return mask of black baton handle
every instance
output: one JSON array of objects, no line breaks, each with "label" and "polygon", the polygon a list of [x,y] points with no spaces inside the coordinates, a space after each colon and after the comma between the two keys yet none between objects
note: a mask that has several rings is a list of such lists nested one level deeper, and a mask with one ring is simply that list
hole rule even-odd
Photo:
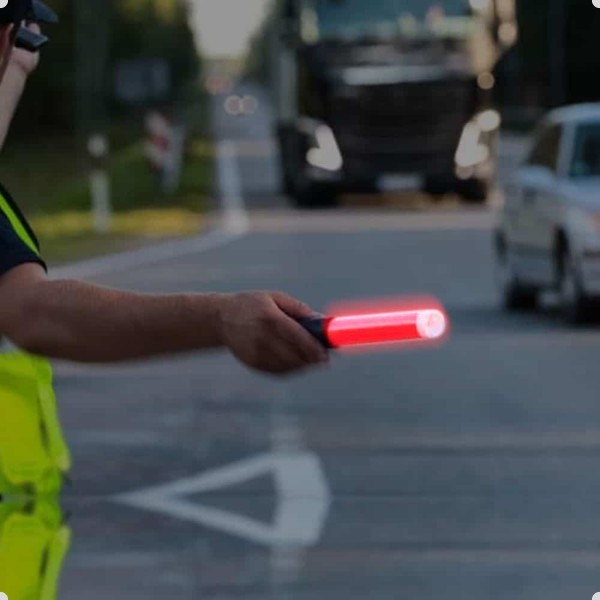
[{"label": "black baton handle", "polygon": [[317,317],[313,318],[309,318],[301,319],[298,321],[301,326],[322,344],[325,348],[330,349],[334,348],[331,344],[326,334],[327,325],[330,320],[331,319]]},{"label": "black baton handle", "polygon": [[[19,27],[15,42],[15,47],[29,51],[34,53],[40,50],[49,42],[49,38],[43,34],[34,32],[25,27]],[[27,23],[36,23],[55,24],[59,22],[57,14],[49,7],[39,0],[33,0],[31,8],[28,12],[26,19]]]},{"label": "black baton handle", "polygon": [[49,42],[49,38],[42,34],[38,34],[24,27],[20,27],[15,41],[15,47],[21,49],[34,53],[40,50]]}]

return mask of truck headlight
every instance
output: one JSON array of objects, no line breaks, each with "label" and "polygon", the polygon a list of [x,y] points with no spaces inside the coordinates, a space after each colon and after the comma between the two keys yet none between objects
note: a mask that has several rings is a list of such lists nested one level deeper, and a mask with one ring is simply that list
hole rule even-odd
[{"label": "truck headlight", "polygon": [[310,146],[307,152],[306,157],[308,164],[314,167],[333,172],[341,170],[343,166],[343,160],[342,155],[333,131],[328,125],[320,123],[316,125],[314,132],[310,139]]},{"label": "truck headlight", "polygon": [[478,114],[470,121],[464,127],[455,156],[455,160],[456,166],[460,169],[467,169],[475,167],[488,160],[491,154],[491,136],[499,129],[501,122],[501,118],[498,112],[490,109]]}]

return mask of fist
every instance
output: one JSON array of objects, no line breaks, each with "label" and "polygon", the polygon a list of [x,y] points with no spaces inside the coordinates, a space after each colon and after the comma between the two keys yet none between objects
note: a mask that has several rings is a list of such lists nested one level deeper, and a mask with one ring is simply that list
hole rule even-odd
[{"label": "fist", "polygon": [[238,360],[255,370],[277,375],[282,375],[298,371],[329,362],[329,355],[325,348],[298,324],[296,319],[311,317],[316,314],[310,308],[298,301],[282,293],[251,292],[224,297],[220,312],[222,335],[224,343]]},{"label": "fist", "polygon": [[[39,52],[34,53],[21,49],[13,48],[8,65],[9,69],[13,69],[19,72],[22,76],[29,77],[35,70],[39,63],[40,57]],[[38,24],[32,23],[27,28],[36,33],[40,33],[41,30]]]}]

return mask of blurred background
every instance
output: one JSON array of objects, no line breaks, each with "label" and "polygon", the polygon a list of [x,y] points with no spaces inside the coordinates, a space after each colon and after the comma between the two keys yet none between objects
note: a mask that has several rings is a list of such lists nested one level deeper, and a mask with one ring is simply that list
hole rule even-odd
[{"label": "blurred background", "polygon": [[[22,537],[23,557],[11,600],[58,584],[59,598],[374,598],[589,599],[600,590],[599,562],[600,430],[597,297],[600,289],[600,55],[595,50],[600,13],[588,0],[50,0],[59,17],[0,159],[0,177],[32,220],[55,277],[80,277],[108,285],[153,292],[283,289],[322,311],[339,302],[431,293],[447,306],[454,334],[443,348],[335,357],[331,369],[288,380],[272,380],[252,374],[221,352],[108,369],[57,363],[55,385],[76,465],[61,505],[1,505],[0,524],[15,514],[41,522],[49,537]],[[67,527],[72,536],[69,544],[52,542]],[[7,572],[13,559],[7,549],[2,558]]]},{"label": "blurred background", "polygon": [[[255,92],[268,95],[264,130],[277,141],[277,186],[298,204],[335,205],[332,187],[353,193],[413,187],[418,174],[420,187],[437,197],[456,192],[466,200],[482,202],[488,198],[498,166],[494,158],[463,169],[456,182],[454,154],[470,117],[494,107],[508,131],[525,135],[549,106],[594,100],[598,92],[596,56],[588,49],[598,17],[585,1],[515,3],[511,0],[436,3],[380,3],[366,9],[364,4],[292,4],[255,0],[241,6],[179,1],[57,2],[52,6],[61,14],[61,25],[52,31],[53,44],[44,52],[43,66],[31,81],[0,169],[0,174],[37,223],[49,258],[63,262],[74,256],[103,252],[107,245],[129,246],[137,235],[180,235],[194,230],[213,197],[214,137],[212,96],[220,96],[227,115],[246,116],[259,108]],[[342,174],[298,163],[300,149],[325,113],[332,113],[322,123],[340,129],[342,151],[348,164]],[[98,166],[109,173],[111,209],[123,214],[112,223],[111,235],[77,241],[93,224],[89,171]],[[406,77],[431,77],[433,67],[446,70],[445,81],[406,87]],[[348,82],[346,77],[364,79],[388,77],[387,86],[362,84],[364,96],[352,98],[360,87]],[[496,112],[484,115],[493,130],[485,143],[494,154],[497,120]],[[163,229],[156,226],[153,212],[126,218],[138,209],[163,209]],[[100,160],[90,156],[90,141],[100,136]],[[425,41],[422,25],[437,30],[435,43]],[[107,233],[108,225],[96,214],[95,229]],[[364,110],[364,123],[344,123]],[[157,178],[168,199],[156,194]],[[303,166],[313,167],[307,178],[297,168]],[[451,104],[441,111],[440,96]]]}]

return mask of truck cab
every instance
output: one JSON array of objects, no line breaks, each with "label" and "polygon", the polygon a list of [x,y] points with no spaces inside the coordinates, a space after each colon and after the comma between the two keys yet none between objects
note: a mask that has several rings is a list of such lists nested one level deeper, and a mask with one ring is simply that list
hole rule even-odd
[{"label": "truck cab", "polygon": [[495,173],[495,143],[501,119],[492,106],[495,64],[517,38],[514,0],[300,0],[280,0],[276,7],[273,82],[283,179],[285,190],[299,207],[334,205],[340,192],[365,192],[406,187],[422,189],[435,195],[455,191],[469,201],[484,201]]}]

